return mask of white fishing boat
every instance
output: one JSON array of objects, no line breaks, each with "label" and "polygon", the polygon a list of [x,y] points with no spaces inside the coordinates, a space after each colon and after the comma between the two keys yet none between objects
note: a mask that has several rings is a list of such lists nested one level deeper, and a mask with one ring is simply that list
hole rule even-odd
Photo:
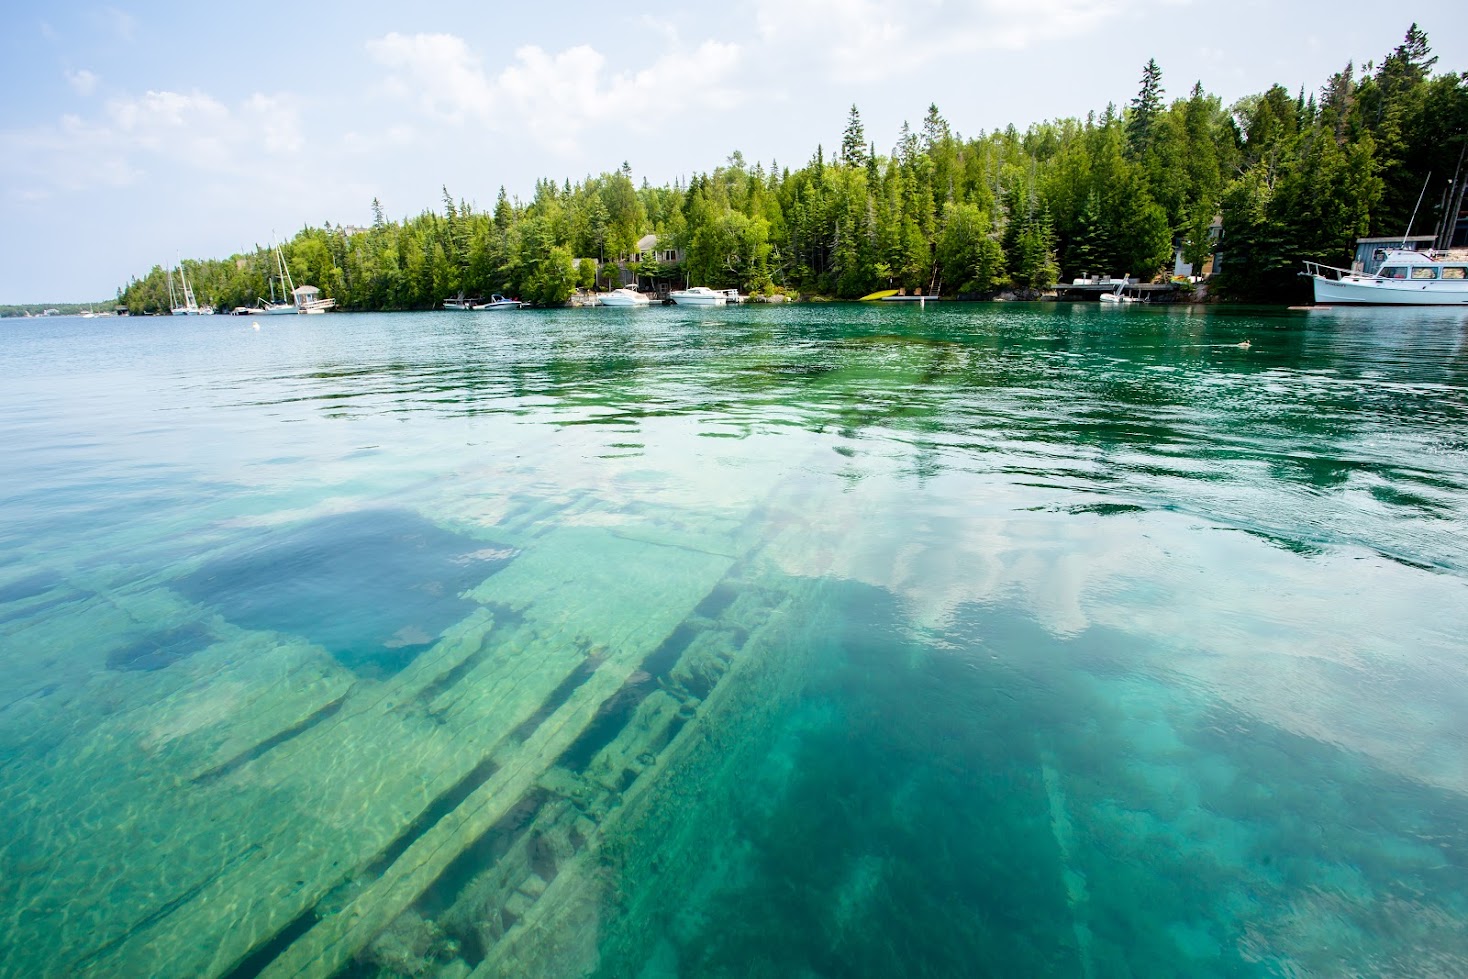
[{"label": "white fishing boat", "polygon": [[493,294],[488,301],[481,302],[471,306],[475,311],[520,309],[527,304],[515,299],[507,298],[499,294]]},{"label": "white fishing boat", "polygon": [[722,292],[714,290],[701,286],[670,292],[669,297],[676,305],[701,306],[708,306],[727,305],[727,296]]},{"label": "white fishing boat", "polygon": [[1322,305],[1424,305],[1431,306],[1468,305],[1468,262],[1442,260],[1422,252],[1398,249],[1389,251],[1374,274],[1307,261],[1302,275],[1311,279],[1315,303]]},{"label": "white fishing boat", "polygon": [[651,301],[648,296],[631,288],[623,287],[598,295],[598,303],[603,306],[612,307],[638,307],[649,306]]},{"label": "white fishing boat", "polygon": [[[320,298],[320,291],[317,287],[306,285],[297,287],[294,283],[280,247],[273,239],[272,246],[276,258],[277,270],[270,278],[271,300],[257,297],[259,315],[313,314],[325,312],[335,307],[336,299]],[[278,279],[283,290],[281,300],[276,300],[275,283]],[[288,296],[290,301],[284,299]]]},{"label": "white fishing boat", "polygon": [[294,298],[297,311],[302,314],[322,314],[336,307],[336,299],[321,297],[319,288],[308,285],[303,285],[294,289],[292,294]]}]

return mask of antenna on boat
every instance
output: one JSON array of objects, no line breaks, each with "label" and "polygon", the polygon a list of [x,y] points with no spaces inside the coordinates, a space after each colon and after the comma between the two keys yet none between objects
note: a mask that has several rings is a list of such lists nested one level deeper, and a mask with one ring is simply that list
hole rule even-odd
[{"label": "antenna on boat", "polygon": [[1403,241],[1403,248],[1408,247],[1412,226],[1415,221],[1415,217],[1417,213],[1432,175],[1429,171],[1416,205],[1408,224],[1406,234]]}]

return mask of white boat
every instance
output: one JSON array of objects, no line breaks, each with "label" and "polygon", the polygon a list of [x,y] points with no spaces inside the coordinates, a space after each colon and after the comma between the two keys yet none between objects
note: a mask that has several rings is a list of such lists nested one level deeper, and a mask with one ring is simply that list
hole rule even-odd
[{"label": "white boat", "polygon": [[[277,273],[270,277],[271,300],[257,297],[258,310],[252,311],[262,315],[311,314],[326,312],[336,306],[336,299],[320,298],[320,291],[317,287],[305,285],[296,288],[280,247],[273,239],[272,244],[277,264]],[[291,302],[275,300],[275,283],[277,279],[281,282],[283,295],[291,297]]]},{"label": "white boat", "polygon": [[1131,304],[1139,301],[1136,297],[1126,295],[1123,291],[1127,285],[1127,281],[1123,280],[1115,286],[1114,292],[1100,294],[1098,298],[1103,305],[1112,305]]},{"label": "white boat", "polygon": [[1468,305],[1468,262],[1440,260],[1428,254],[1407,250],[1390,250],[1377,272],[1371,274],[1305,261],[1306,270],[1300,274],[1312,279],[1314,303],[1324,305],[1348,304],[1361,305]]},{"label": "white boat", "polygon": [[211,307],[200,307],[188,282],[185,270],[180,259],[178,267],[181,284],[181,294],[175,292],[171,268],[168,272],[168,284],[170,299],[171,314],[176,316],[191,315],[211,315],[215,310]]},{"label": "white boat", "polygon": [[498,294],[493,294],[488,301],[475,304],[471,308],[477,311],[490,310],[500,310],[519,309],[527,304],[515,299],[510,299]]},{"label": "white boat", "polygon": [[670,292],[669,297],[676,305],[707,306],[725,305],[728,297],[722,292],[714,290],[701,286]]},{"label": "white boat", "polygon": [[447,310],[460,311],[471,311],[475,308],[475,304],[483,300],[476,298],[466,298],[461,295],[459,297],[448,299],[443,302],[443,308]]},{"label": "white boat", "polygon": [[293,290],[293,294],[297,311],[302,314],[323,314],[336,306],[336,299],[320,297],[320,288],[308,285],[302,285]]},{"label": "white boat", "polygon": [[603,306],[612,307],[636,307],[649,306],[651,301],[648,296],[631,288],[623,287],[598,295],[598,303]]}]

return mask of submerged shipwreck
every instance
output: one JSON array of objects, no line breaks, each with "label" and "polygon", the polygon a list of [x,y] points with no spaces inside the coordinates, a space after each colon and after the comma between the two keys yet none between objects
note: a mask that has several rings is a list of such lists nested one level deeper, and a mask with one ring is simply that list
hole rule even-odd
[{"label": "submerged shipwreck", "polygon": [[[4,810],[22,815],[4,855],[19,908],[1,970],[12,974],[253,976],[629,974],[650,954],[645,928],[622,925],[671,911],[704,870],[701,833],[719,833],[727,773],[759,745],[760,719],[794,692],[801,665],[785,630],[809,627],[796,591],[763,587],[750,535],[733,519],[689,530],[655,525],[545,527],[530,507],[516,520],[467,535],[446,532],[413,513],[376,512],[323,536],[306,529],[263,535],[257,545],[303,573],[283,580],[228,551],[210,556],[171,587],[77,598],[74,615],[112,617],[128,642],[106,652],[112,695],[94,688],[77,696],[74,729],[10,765]],[[397,630],[363,613],[370,636],[290,634],[347,611],[312,601],[309,575],[349,573],[314,538],[356,536],[359,546],[417,550],[415,576],[447,601]],[[427,631],[454,608],[457,618],[434,635]],[[455,596],[465,571],[483,578]],[[57,895],[87,895],[86,903],[59,905]],[[141,622],[175,622],[169,629],[139,630]],[[92,708],[111,695],[115,710]]]}]

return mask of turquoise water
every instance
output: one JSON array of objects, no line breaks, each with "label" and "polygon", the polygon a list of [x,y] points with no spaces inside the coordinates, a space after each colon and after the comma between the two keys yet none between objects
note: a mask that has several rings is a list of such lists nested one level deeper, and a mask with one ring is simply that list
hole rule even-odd
[{"label": "turquoise water", "polygon": [[853,305],[314,317],[7,321],[0,337],[0,974],[231,976],[1455,976],[1468,971],[1468,321],[1459,312],[1203,310],[952,304],[911,310]]}]

